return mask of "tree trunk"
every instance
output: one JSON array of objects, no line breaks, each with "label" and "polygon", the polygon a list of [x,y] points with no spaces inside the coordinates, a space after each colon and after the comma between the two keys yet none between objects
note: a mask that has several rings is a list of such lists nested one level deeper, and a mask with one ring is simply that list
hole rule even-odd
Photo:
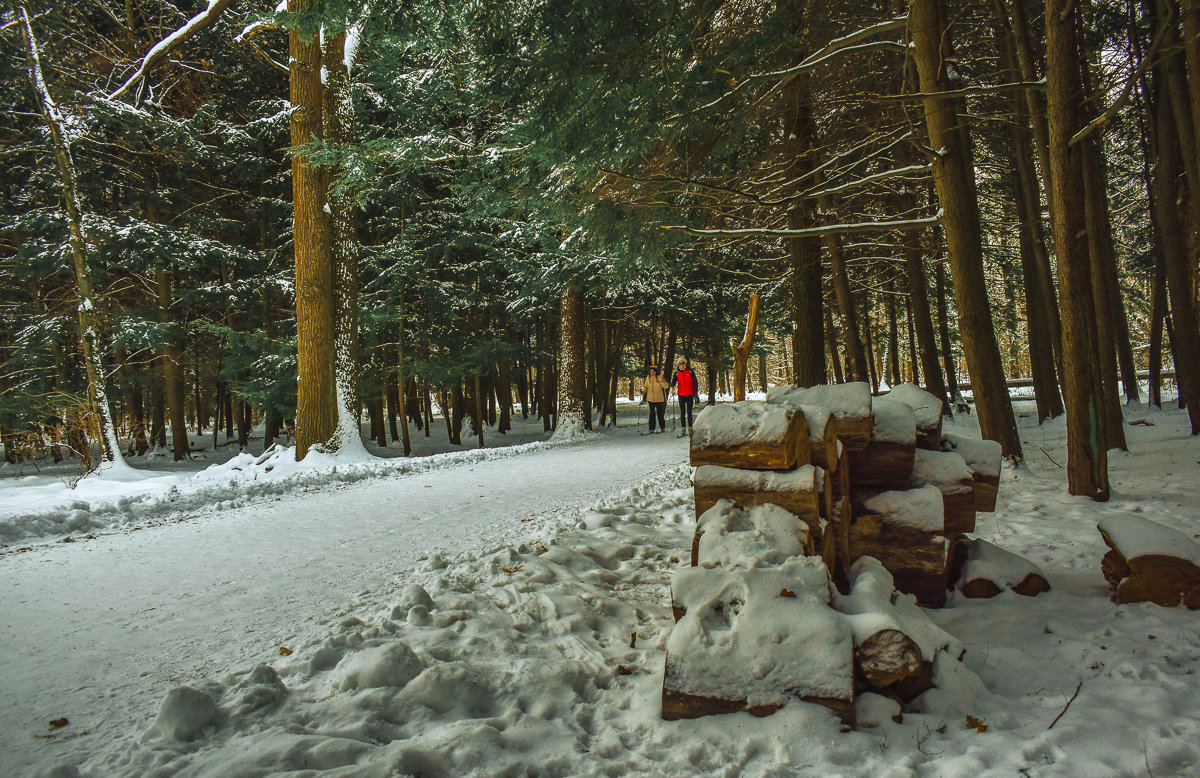
[{"label": "tree trunk", "polygon": [[1083,148],[1069,145],[1070,138],[1084,125],[1080,110],[1083,95],[1076,29],[1076,7],[1071,0],[1051,0],[1047,5],[1047,81],[1052,185],[1049,198],[1058,264],[1059,294],[1063,328],[1063,383],[1067,422],[1067,472],[1069,493],[1104,501],[1108,498],[1107,450],[1100,383],[1097,373],[1095,315],[1087,239],[1086,198],[1084,190]]},{"label": "tree trunk", "polygon": [[908,233],[904,251],[909,291],[909,304],[911,315],[915,316],[915,328],[926,389],[949,407],[945,383],[939,362],[938,349],[929,301],[928,282],[919,240],[915,233]]},{"label": "tree trunk", "polygon": [[936,94],[955,88],[947,72],[947,63],[953,59],[950,33],[940,14],[937,0],[913,0],[909,14],[921,91],[929,96],[923,99],[930,146],[938,151],[934,164],[934,181],[941,207],[964,350],[983,437],[1000,442],[1004,455],[1015,462],[1021,460],[1021,447],[995,335],[984,275],[978,202],[967,129],[952,102]]},{"label": "tree trunk", "polygon": [[[159,357],[166,397],[166,404],[169,411],[175,462],[189,458],[189,441],[185,417],[185,386],[183,364],[183,352],[177,336],[172,336],[166,348],[161,351]],[[166,271],[157,270],[156,275],[159,311],[165,322],[171,320],[172,290],[171,278]]]},{"label": "tree trunk", "polygon": [[558,429],[565,429],[576,423],[590,430],[590,410],[588,401],[585,353],[585,309],[583,291],[578,285],[569,285],[563,293],[560,302],[560,342],[561,340],[558,403]]},{"label": "tree trunk", "polygon": [[950,334],[945,272],[945,263],[938,261],[935,267],[935,276],[937,303],[939,335],[948,391],[952,406],[961,404],[962,400],[957,380]]},{"label": "tree trunk", "polygon": [[[830,259],[833,284],[841,319],[843,338],[849,372],[848,381],[867,381],[872,378],[869,371],[854,298],[849,281],[840,236],[833,235],[823,238],[823,244]],[[821,207],[825,212],[832,212],[832,207],[827,198],[822,198]]]},{"label": "tree trunk", "polygon": [[902,381],[900,373],[899,352],[898,325],[893,282],[889,286],[885,294],[885,305],[888,330],[887,381],[890,387],[898,386]]},{"label": "tree trunk", "polygon": [[[336,430],[333,337],[333,286],[329,222],[325,209],[327,201],[327,178],[325,172],[298,152],[292,152],[292,167],[298,368],[296,426],[296,457],[301,460],[312,446],[329,442]],[[319,38],[294,27],[289,29],[290,100],[292,108],[290,120],[290,139],[293,149],[323,137],[323,85],[321,80],[322,60]],[[288,12],[301,13],[308,11],[314,0],[288,0]]]},{"label": "tree trunk", "polygon": [[746,327],[741,341],[731,340],[731,344],[734,360],[733,393],[735,402],[745,401],[746,397],[748,366],[750,352],[753,348],[756,337],[760,296],[756,293],[750,295],[749,309]]},{"label": "tree trunk", "polygon": [[[844,375],[841,365],[841,358],[837,347],[838,339],[838,334],[835,328],[831,310],[826,306],[825,310],[825,329],[829,343],[829,355],[835,383],[840,384],[845,382]],[[798,373],[796,384],[800,386],[806,386],[800,379]]]}]

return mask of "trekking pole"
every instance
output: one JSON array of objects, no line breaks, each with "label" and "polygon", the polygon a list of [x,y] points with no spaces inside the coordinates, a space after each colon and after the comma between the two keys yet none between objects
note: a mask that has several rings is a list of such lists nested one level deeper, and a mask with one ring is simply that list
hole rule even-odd
[{"label": "trekking pole", "polygon": [[[672,432],[674,432],[676,428],[676,421],[678,414],[677,410],[674,405],[671,405],[672,409],[671,417],[672,425]],[[670,406],[670,394],[668,394],[668,403]]]}]

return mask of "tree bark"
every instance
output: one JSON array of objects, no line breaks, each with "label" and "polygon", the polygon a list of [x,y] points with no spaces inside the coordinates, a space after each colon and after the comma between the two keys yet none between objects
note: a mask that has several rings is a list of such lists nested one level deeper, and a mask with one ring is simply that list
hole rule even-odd
[{"label": "tree bark", "polygon": [[936,94],[953,88],[946,67],[953,56],[949,31],[941,15],[937,0],[913,0],[909,16],[921,91],[929,96],[923,99],[930,146],[936,150],[933,176],[943,220],[959,316],[959,323],[982,436],[1000,443],[1005,456],[1014,462],[1021,459],[1022,451],[994,330],[984,275],[978,202],[967,129],[953,103]]},{"label": "tree bark", "polygon": [[560,358],[557,429],[564,429],[576,423],[590,430],[590,411],[588,399],[585,354],[585,306],[582,288],[577,285],[569,285],[564,291],[560,300]]},{"label": "tree bark", "polygon": [[735,402],[745,401],[746,397],[748,365],[750,352],[753,348],[756,337],[760,298],[760,294],[751,294],[746,327],[741,341],[731,340],[731,344],[734,360],[733,393]]}]

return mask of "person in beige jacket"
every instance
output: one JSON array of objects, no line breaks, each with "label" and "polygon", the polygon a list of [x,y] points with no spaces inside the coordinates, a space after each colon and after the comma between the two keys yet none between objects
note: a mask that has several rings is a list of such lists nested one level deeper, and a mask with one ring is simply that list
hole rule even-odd
[{"label": "person in beige jacket", "polygon": [[[651,364],[644,382],[643,398],[649,405],[650,412],[649,423],[649,434],[665,432],[665,411],[668,398],[669,386],[666,380],[660,376],[657,366]],[[656,419],[658,428],[656,431]]]}]

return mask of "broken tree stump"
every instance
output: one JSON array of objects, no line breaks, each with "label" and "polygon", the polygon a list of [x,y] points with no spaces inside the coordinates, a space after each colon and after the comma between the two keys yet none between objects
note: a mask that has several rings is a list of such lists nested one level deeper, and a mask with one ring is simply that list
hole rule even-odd
[{"label": "broken tree stump", "polygon": [[1097,526],[1110,550],[1102,560],[1102,572],[1113,590],[1113,600],[1119,603],[1149,602],[1168,607],[1184,604],[1190,609],[1200,609],[1200,545],[1181,532],[1140,517],[1120,516],[1103,519]]},{"label": "broken tree stump", "polygon": [[902,402],[912,407],[917,427],[917,438],[916,445],[920,448],[930,450],[939,450],[942,437],[942,421],[944,413],[944,405],[943,401],[915,384],[899,384],[890,390],[884,397]]},{"label": "broken tree stump", "polygon": [[710,405],[703,410],[695,421],[690,450],[691,466],[712,465],[757,470],[789,470],[809,462],[808,423],[805,414],[797,407],[754,401],[744,401],[739,403]]},{"label": "broken tree stump", "polygon": [[723,498],[699,517],[693,539],[692,565],[721,566],[727,568],[750,567],[756,564],[781,564],[793,556],[814,555],[821,533],[821,521],[813,511],[815,530],[802,518],[776,504],[761,504],[750,506],[741,506],[727,498]]},{"label": "broken tree stump", "polygon": [[737,569],[694,567],[677,572],[671,584],[685,611],[667,641],[661,708],[663,719],[672,720],[743,711],[759,716],[771,715],[793,699],[825,705],[852,727],[854,718],[853,642],[847,621],[830,607],[829,579],[824,563],[817,557],[797,557],[780,566]]},{"label": "broken tree stump", "polygon": [[873,402],[870,385],[863,381],[843,384],[821,385],[805,388],[787,385],[772,387],[767,391],[767,402],[774,404],[781,404],[798,407],[813,406],[828,409],[837,420],[837,435],[845,447],[854,450],[864,448],[871,437],[873,424],[872,409]]},{"label": "broken tree stump", "polygon": [[1002,454],[1000,444],[994,441],[967,438],[945,433],[942,440],[941,450],[960,454],[972,474],[977,512],[993,512],[995,509],[1001,470]]},{"label": "broken tree stump", "polygon": [[991,598],[1008,589],[1025,596],[1035,596],[1050,589],[1050,585],[1043,572],[1031,561],[984,540],[960,538],[955,542],[950,555],[951,581],[968,598]]},{"label": "broken tree stump", "polygon": [[854,515],[849,531],[850,556],[852,561],[868,556],[876,557],[892,575],[896,586],[900,591],[915,595],[919,603],[927,607],[941,607],[945,601],[947,588],[946,543],[941,492],[935,486],[925,486],[905,491],[886,491],[865,500],[859,512]]},{"label": "broken tree stump", "polygon": [[870,486],[888,489],[902,490],[908,488],[914,464],[916,437],[916,423],[912,409],[904,403],[885,397],[875,398],[873,405],[873,431],[866,446],[857,450],[851,449],[849,458],[850,478],[855,487]]},{"label": "broken tree stump", "polygon": [[944,528],[948,537],[974,532],[976,522],[976,504],[972,474],[961,456],[956,453],[916,449],[910,484],[914,487],[930,485],[937,487],[942,494],[943,503]]}]

